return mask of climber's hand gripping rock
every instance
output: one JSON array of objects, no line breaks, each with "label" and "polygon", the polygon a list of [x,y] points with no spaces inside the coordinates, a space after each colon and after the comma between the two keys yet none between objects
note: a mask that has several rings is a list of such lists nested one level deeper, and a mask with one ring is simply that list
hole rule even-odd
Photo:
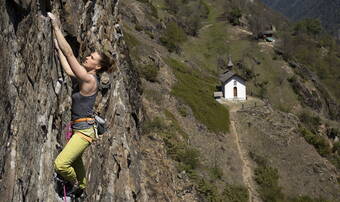
[{"label": "climber's hand gripping rock", "polygon": [[62,25],[61,24],[59,18],[57,17],[52,13],[49,12],[47,13],[49,18],[51,19],[53,28],[59,27],[58,28]]}]

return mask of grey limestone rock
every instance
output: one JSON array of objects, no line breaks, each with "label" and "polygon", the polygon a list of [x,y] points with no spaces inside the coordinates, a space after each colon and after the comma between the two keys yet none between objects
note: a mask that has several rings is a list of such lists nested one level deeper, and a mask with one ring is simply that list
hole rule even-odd
[{"label": "grey limestone rock", "polygon": [[122,33],[119,27],[118,8],[119,0],[77,1],[67,0],[63,1],[33,0],[20,1],[7,0],[0,2],[0,53],[1,57],[0,68],[0,80],[2,89],[0,93],[0,143],[0,195],[1,201],[57,201],[53,185],[53,161],[65,143],[63,129],[70,119],[70,107],[71,81],[62,70],[54,51],[52,31],[50,21],[46,14],[51,11],[60,17],[64,32],[76,55],[80,58],[87,56],[93,48],[100,48],[109,53],[116,59],[117,71],[109,75],[110,82],[110,88],[100,94],[96,103],[98,112],[108,120],[109,130],[101,139],[93,144],[83,155],[88,173],[89,184],[87,201],[147,201],[140,176],[138,144],[139,132],[139,121],[142,117],[140,107],[140,91],[138,74],[127,57],[125,42],[121,37]]}]

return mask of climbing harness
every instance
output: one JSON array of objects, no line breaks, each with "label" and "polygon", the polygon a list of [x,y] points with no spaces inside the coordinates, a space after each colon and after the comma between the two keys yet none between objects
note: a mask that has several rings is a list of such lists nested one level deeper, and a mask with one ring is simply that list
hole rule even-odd
[{"label": "climbing harness", "polygon": [[88,136],[83,134],[84,133],[78,132],[73,133],[78,135],[82,137],[81,138],[86,140],[87,141],[91,143],[93,142],[93,139],[92,138]]},{"label": "climbing harness", "polygon": [[[69,141],[73,135],[72,125],[75,123],[86,122],[90,124],[90,125],[94,125],[95,126],[95,119],[93,118],[80,118],[74,121],[69,122],[66,126],[64,130],[65,130],[65,137],[67,141]],[[92,142],[92,137],[91,140],[90,142]],[[88,137],[87,135],[86,137]]]},{"label": "climbing harness", "polygon": [[[95,137],[98,138],[100,137],[97,135],[101,135],[105,133],[107,129],[106,124],[106,120],[103,118],[97,115],[94,115],[94,118],[80,118],[76,120],[70,122],[66,125],[65,130],[65,137],[68,142],[74,134],[72,128],[72,124],[76,123],[85,122],[90,123],[88,124],[93,125]],[[91,144],[93,141],[94,140],[90,137],[85,135],[80,132],[75,132],[79,135],[84,139],[90,142]]]},{"label": "climbing harness", "polygon": [[73,121],[73,123],[75,123],[86,122],[90,124],[94,124],[95,123],[95,119],[93,118],[80,118]]}]

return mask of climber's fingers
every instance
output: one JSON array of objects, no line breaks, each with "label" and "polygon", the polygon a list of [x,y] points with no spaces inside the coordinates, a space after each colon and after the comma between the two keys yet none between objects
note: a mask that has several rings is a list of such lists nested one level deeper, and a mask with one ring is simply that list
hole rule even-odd
[{"label": "climber's fingers", "polygon": [[56,50],[59,50],[60,49],[59,46],[57,39],[54,38],[54,42]]},{"label": "climber's fingers", "polygon": [[52,20],[56,20],[56,18],[54,14],[50,12],[47,13],[49,18]]},{"label": "climber's fingers", "polygon": [[50,12],[47,13],[47,14],[50,19],[51,19],[53,27],[54,26],[55,28],[55,26],[60,27],[60,21],[58,17],[52,13]]}]

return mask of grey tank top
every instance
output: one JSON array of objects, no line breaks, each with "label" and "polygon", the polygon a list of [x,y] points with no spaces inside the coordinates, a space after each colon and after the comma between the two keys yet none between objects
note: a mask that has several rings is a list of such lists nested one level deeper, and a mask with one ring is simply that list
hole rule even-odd
[{"label": "grey tank top", "polygon": [[[79,86],[76,92],[72,94],[72,98],[71,115],[71,120],[73,121],[80,118],[92,117],[93,115],[93,108],[96,100],[97,92],[93,95],[89,96],[86,96],[82,95],[81,96]],[[89,127],[91,125],[88,125],[85,121],[84,123],[80,122],[81,123],[76,123],[73,128],[84,129]],[[98,80],[96,77],[97,85],[97,90],[98,88]]]}]

